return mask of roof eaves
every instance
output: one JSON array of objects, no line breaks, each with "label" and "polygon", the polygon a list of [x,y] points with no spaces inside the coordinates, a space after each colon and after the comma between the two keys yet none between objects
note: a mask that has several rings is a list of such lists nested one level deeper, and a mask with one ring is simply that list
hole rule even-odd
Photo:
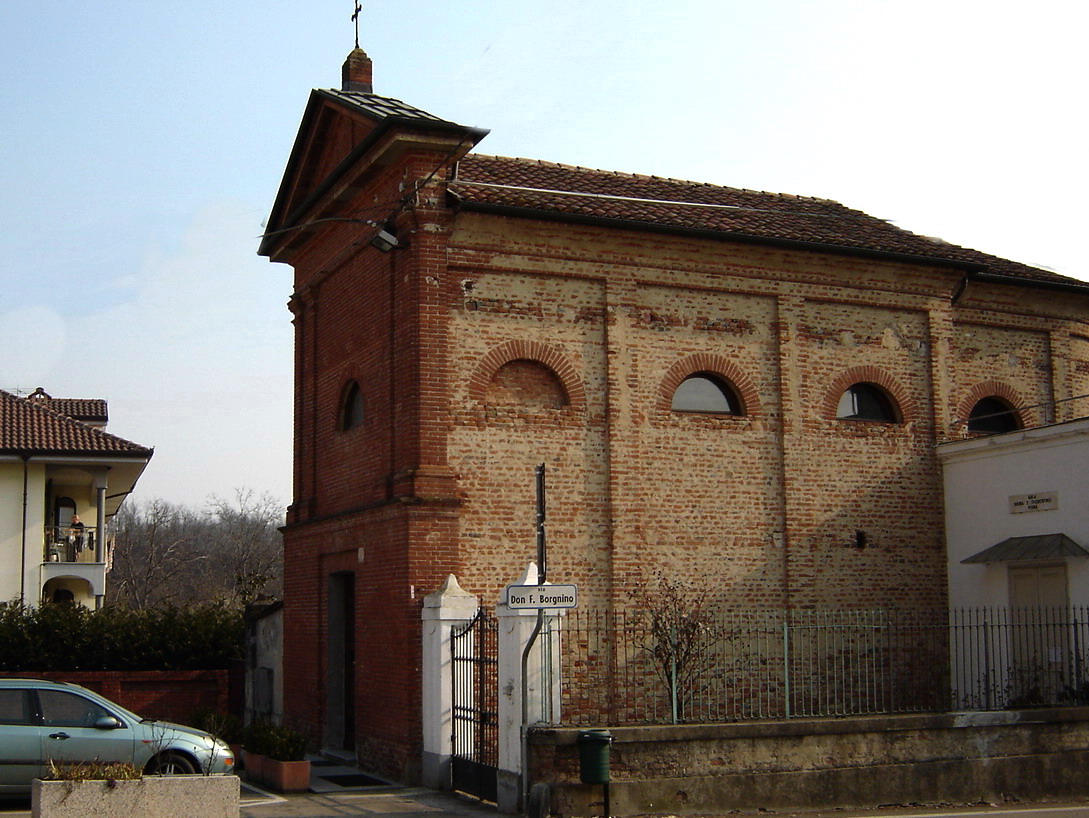
[{"label": "roof eaves", "polygon": [[13,454],[24,458],[61,458],[75,462],[80,461],[106,459],[127,459],[149,461],[154,453],[154,449],[140,446],[118,438],[114,438],[133,447],[127,449],[83,450],[75,450],[70,448],[42,447],[31,446],[20,449],[12,449],[0,451],[0,453]]},{"label": "roof eaves", "polygon": [[[748,233],[689,227],[611,217],[580,214],[503,204],[476,202],[458,197],[456,193],[450,193],[457,201],[457,207],[462,210],[569,223],[588,224],[624,229],[779,247],[825,253],[912,263],[923,263],[977,274],[987,268],[980,263],[957,259],[919,255],[852,246],[755,235]],[[1015,279],[1024,285],[1028,281]]]},{"label": "roof eaves", "polygon": [[1076,292],[1082,294],[1089,292],[1089,282],[1084,282],[1073,279],[1066,281],[1029,277],[1015,276],[989,271],[985,266],[973,277],[978,280],[1014,286],[1022,286],[1066,292]]}]

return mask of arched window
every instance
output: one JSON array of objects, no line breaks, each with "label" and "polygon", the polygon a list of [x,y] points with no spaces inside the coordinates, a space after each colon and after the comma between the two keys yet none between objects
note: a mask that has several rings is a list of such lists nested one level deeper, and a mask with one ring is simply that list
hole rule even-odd
[{"label": "arched window", "polygon": [[744,408],[737,392],[728,382],[716,375],[705,372],[699,372],[687,377],[677,388],[673,395],[671,409],[678,412],[731,414],[732,415],[744,415]]},{"label": "arched window", "polygon": [[1022,427],[1016,412],[1007,402],[996,396],[989,396],[981,399],[974,405],[969,415],[968,424],[968,431],[976,433],[989,434],[1013,431]]},{"label": "arched window", "polygon": [[569,401],[563,382],[553,370],[539,361],[526,359],[515,359],[503,364],[495,373],[486,391],[484,401],[486,405],[493,407],[532,409],[561,409],[568,405]]},{"label": "arched window", "polygon": [[847,389],[840,398],[836,414],[837,419],[875,421],[895,424],[899,419],[896,407],[891,397],[877,385],[872,383],[856,383]]},{"label": "arched window", "polygon": [[358,383],[353,380],[347,387],[344,393],[341,410],[341,429],[346,431],[362,425],[364,421],[364,407],[362,393]]}]

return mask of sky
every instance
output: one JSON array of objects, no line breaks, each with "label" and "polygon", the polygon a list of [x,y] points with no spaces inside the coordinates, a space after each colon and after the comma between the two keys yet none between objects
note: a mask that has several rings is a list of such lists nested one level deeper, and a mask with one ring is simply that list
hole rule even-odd
[{"label": "sky", "polygon": [[[910,230],[1089,281],[1083,240],[1089,172],[1085,115],[1089,54],[1083,43],[1089,6],[1073,2],[984,0],[578,0],[378,0],[362,3],[360,44],[374,61],[375,91],[466,125],[491,129],[476,151],[836,200]],[[102,0],[80,3],[4,0],[0,44],[0,388],[25,394],[40,386],[53,396],[107,398],[111,433],[156,449],[135,496],[197,507],[243,488],[291,501],[292,324],[287,309],[293,271],[255,255],[311,87],[339,88],[341,64],[354,45],[353,0]]]}]

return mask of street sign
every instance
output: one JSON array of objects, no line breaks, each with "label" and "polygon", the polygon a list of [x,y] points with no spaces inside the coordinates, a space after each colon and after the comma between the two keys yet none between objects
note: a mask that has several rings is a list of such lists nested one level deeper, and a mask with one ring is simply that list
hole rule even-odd
[{"label": "street sign", "polygon": [[563,585],[551,584],[535,586],[514,584],[506,587],[506,598],[508,607],[518,609],[526,608],[535,609],[572,609],[578,606],[578,591],[576,585]]}]

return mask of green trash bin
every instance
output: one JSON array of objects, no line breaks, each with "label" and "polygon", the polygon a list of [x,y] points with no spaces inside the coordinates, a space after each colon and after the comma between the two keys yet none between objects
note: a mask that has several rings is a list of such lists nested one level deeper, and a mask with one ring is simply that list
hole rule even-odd
[{"label": "green trash bin", "polygon": [[579,732],[577,737],[580,759],[580,777],[583,784],[607,784],[610,780],[610,745],[614,738],[608,730],[588,730]]}]

